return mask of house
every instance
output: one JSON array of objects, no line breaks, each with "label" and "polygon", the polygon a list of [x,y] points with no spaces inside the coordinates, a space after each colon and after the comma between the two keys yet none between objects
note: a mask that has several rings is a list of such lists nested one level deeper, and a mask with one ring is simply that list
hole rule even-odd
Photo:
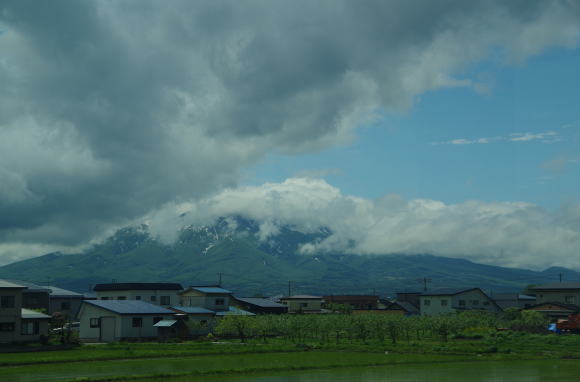
[{"label": "house", "polygon": [[504,310],[508,308],[515,308],[526,309],[531,306],[536,304],[536,297],[517,293],[496,293],[492,295],[493,300]]},{"label": "house", "polygon": [[246,311],[256,314],[283,314],[288,312],[288,307],[283,304],[277,303],[269,299],[263,298],[256,298],[240,297],[232,296],[231,303],[237,307]]},{"label": "house", "polygon": [[124,340],[137,340],[158,338],[158,328],[154,325],[163,320],[174,320],[174,312],[163,307],[143,301],[133,300],[84,300],[79,313],[80,324],[79,329],[79,338],[84,342],[110,342]]},{"label": "house", "polygon": [[420,296],[420,314],[428,316],[467,310],[476,310],[492,312],[501,312],[502,310],[496,303],[479,288],[470,288],[466,289],[444,289],[433,291],[423,292]]},{"label": "house", "polygon": [[14,343],[37,342],[41,341],[41,336],[46,336],[48,333],[48,323],[50,316],[24,308],[22,307],[23,299],[23,293],[26,288],[25,286],[2,280],[0,280],[0,343]]},{"label": "house", "polygon": [[202,307],[186,306],[174,306],[170,308],[176,313],[184,316],[183,322],[187,324],[188,332],[187,337],[205,335],[213,331],[215,324],[216,312]]},{"label": "house", "polygon": [[229,309],[232,292],[215,285],[209,286],[192,286],[180,292],[180,296],[181,306],[202,307],[216,312],[223,311],[228,311]]},{"label": "house", "polygon": [[551,319],[565,318],[571,315],[575,315],[580,313],[580,306],[576,305],[568,304],[557,302],[543,302],[545,303],[536,304],[528,307],[527,310],[533,310],[541,313]]},{"label": "house", "polygon": [[181,285],[176,283],[108,283],[104,284],[96,284],[93,290],[96,292],[96,296],[98,300],[139,300],[162,306],[168,307],[174,305],[179,305],[180,298],[179,294],[183,289]]},{"label": "house", "polygon": [[555,282],[557,283],[542,284],[529,288],[530,292],[535,294],[536,298],[536,304],[540,304],[550,302],[555,302],[574,305],[580,305],[580,282]]},{"label": "house", "polygon": [[302,295],[294,295],[280,298],[280,302],[288,307],[288,313],[321,313],[322,309],[323,300],[322,296]]},{"label": "house", "polygon": [[407,301],[394,301],[389,304],[385,309],[385,313],[405,316],[409,316],[416,315],[420,314],[419,308]]},{"label": "house", "polygon": [[77,320],[81,304],[84,298],[84,295],[79,293],[64,289],[53,286],[46,286],[51,292],[49,296],[49,308],[48,313],[51,314],[58,312],[66,316],[70,320]]},{"label": "house", "polygon": [[420,305],[420,295],[424,292],[415,291],[407,292],[409,291],[406,291],[402,292],[397,292],[395,301],[400,302],[407,302],[411,304],[417,308],[418,309]]},{"label": "house", "polygon": [[379,300],[379,296],[373,295],[332,295],[330,296],[324,296],[323,298],[325,307],[329,308],[328,307],[332,304],[339,304],[346,305],[350,306],[353,310],[374,310],[378,309]]}]

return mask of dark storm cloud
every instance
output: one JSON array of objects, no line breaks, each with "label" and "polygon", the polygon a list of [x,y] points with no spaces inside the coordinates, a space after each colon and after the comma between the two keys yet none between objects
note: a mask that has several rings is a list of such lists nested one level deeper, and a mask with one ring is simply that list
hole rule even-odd
[{"label": "dark storm cloud", "polygon": [[0,1],[0,107],[0,242],[72,245],[83,243],[109,227],[137,218],[165,203],[201,197],[235,184],[239,171],[274,149],[289,153],[317,150],[349,139],[352,128],[372,120],[376,110],[400,110],[410,107],[416,94],[446,86],[475,86],[471,79],[453,77],[466,64],[484,58],[491,48],[503,47],[505,61],[519,61],[552,45],[573,45],[578,41],[578,3],[563,1],[422,1],[291,1],[198,2],[192,1]]}]

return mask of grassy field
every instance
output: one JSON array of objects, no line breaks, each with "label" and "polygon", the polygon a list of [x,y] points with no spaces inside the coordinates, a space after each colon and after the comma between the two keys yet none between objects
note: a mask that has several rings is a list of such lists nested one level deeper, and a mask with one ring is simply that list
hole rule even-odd
[{"label": "grassy field", "polygon": [[507,332],[476,339],[457,338],[446,341],[403,341],[395,345],[381,342],[362,343],[357,341],[336,345],[311,343],[298,345],[270,339],[268,345],[258,341],[242,344],[234,341],[225,343],[200,342],[87,345],[71,350],[36,353],[10,353],[0,354],[0,380],[4,382],[13,381],[67,381],[170,380],[180,377],[271,371],[302,370],[343,367],[420,363],[507,360],[580,358],[580,336],[538,335],[514,332]]}]

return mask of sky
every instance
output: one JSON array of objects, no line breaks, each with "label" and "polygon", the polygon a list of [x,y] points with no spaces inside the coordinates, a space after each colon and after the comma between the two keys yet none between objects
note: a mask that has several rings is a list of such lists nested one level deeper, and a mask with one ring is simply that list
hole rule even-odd
[{"label": "sky", "polygon": [[306,232],[326,226],[334,233],[327,240],[301,248],[304,253],[339,251],[353,254],[424,253],[464,258],[483,263],[539,269],[554,265],[580,269],[580,45],[580,2],[574,0],[468,1],[294,1],[262,0],[205,2],[180,0],[55,1],[0,0],[0,265],[54,251],[78,252],[122,227],[147,221],[153,234],[170,244],[183,224],[206,224],[220,216],[240,213],[260,221],[263,241],[276,234],[280,224],[290,224]]}]

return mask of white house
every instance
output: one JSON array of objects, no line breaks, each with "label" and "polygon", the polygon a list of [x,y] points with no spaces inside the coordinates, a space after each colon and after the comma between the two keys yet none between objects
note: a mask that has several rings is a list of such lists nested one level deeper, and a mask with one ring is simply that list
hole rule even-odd
[{"label": "white house", "polygon": [[99,300],[140,300],[167,307],[180,304],[180,298],[179,294],[183,288],[180,284],[174,283],[107,283],[103,284],[96,284],[93,290],[96,292],[96,298]]},{"label": "white house", "polygon": [[108,342],[124,340],[149,339],[157,338],[158,330],[154,325],[163,320],[173,320],[174,312],[170,310],[144,301],[130,300],[84,300],[79,313],[80,326],[79,331],[80,340],[84,342]]},{"label": "white house", "polygon": [[419,296],[420,304],[420,314],[429,316],[460,311],[471,310],[476,310],[494,312],[501,312],[502,310],[496,303],[479,288],[465,288],[463,289],[446,289],[424,292]]}]

